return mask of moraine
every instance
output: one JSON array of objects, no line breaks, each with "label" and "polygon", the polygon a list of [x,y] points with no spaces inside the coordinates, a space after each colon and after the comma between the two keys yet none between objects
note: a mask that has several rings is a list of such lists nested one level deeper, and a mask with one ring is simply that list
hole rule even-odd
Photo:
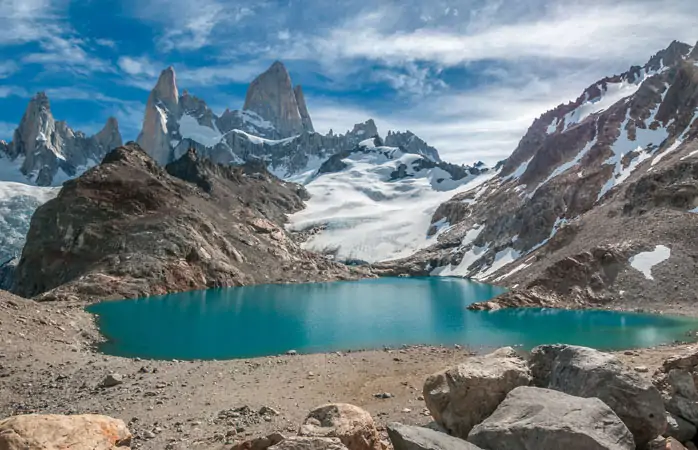
[{"label": "moraine", "polygon": [[121,356],[160,359],[220,359],[243,358],[280,354],[292,349],[302,353],[309,353],[413,344],[460,344],[475,348],[517,345],[529,348],[539,344],[560,342],[606,349],[622,349],[651,346],[686,339],[688,332],[698,328],[698,321],[692,319],[592,310],[515,309],[486,312],[466,310],[470,303],[487,300],[503,292],[503,288],[454,278],[383,278],[350,282],[268,285],[205,290],[132,300],[99,303],[87,309],[97,317],[98,326],[107,340],[100,347],[104,353]]}]

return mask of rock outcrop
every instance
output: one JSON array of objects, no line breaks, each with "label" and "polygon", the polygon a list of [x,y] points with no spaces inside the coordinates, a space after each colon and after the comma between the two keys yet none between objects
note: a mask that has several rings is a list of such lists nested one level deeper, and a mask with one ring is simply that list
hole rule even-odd
[{"label": "rock outcrop", "polygon": [[519,387],[510,392],[494,413],[473,429],[468,437],[469,441],[488,450],[518,450],[522,449],[551,450],[635,450],[635,444],[632,435],[623,423],[606,404],[596,398],[580,398],[556,391],[532,387]]},{"label": "rock outcrop", "polygon": [[106,153],[122,144],[117,121],[113,118],[109,119],[102,130],[90,137],[79,131],[74,131],[64,122],[55,120],[51,111],[49,100],[45,93],[40,92],[31,99],[11,142],[0,144],[0,181],[12,181],[41,186],[59,185],[67,179],[78,175],[90,167],[94,166]]},{"label": "rock outcrop", "polygon": [[109,153],[99,165],[76,179],[66,182],[59,195],[39,208],[33,218],[21,259],[16,270],[14,291],[21,296],[43,299],[76,299],[97,300],[136,297],[195,289],[263,283],[344,279],[353,277],[361,269],[351,269],[300,249],[288,236],[283,226],[287,214],[302,208],[306,194],[300,185],[282,182],[270,175],[263,166],[221,166],[199,158],[193,150],[165,169],[160,166],[133,142]]},{"label": "rock outcrop", "polygon": [[652,382],[660,392],[667,412],[668,427],[664,435],[675,438],[681,442],[688,442],[696,436],[698,425],[698,390],[696,386],[698,358],[698,353],[695,348],[684,354],[678,355],[665,360],[661,368],[653,375]]},{"label": "rock outcrop", "polygon": [[465,439],[472,428],[490,415],[504,399],[510,391],[518,387],[530,385],[531,376],[525,361],[510,348],[502,348],[488,355],[470,358],[467,362],[430,376],[425,382],[423,392],[426,405],[435,421],[452,435]]},{"label": "rock outcrop", "polygon": [[79,450],[129,450],[132,436],[123,421],[100,415],[76,415],[72,416],[50,415],[35,415],[31,414],[11,417],[0,421],[0,449],[7,450],[60,450],[64,449]]},{"label": "rock outcrop", "polygon": [[272,450],[347,450],[347,448],[339,439],[335,438],[305,437],[297,436],[293,436],[287,438],[275,445],[269,448]]},{"label": "rock outcrop", "polygon": [[298,105],[298,109],[300,114],[304,131],[310,132],[314,132],[314,128],[312,122],[305,100],[304,94],[301,85],[297,85],[294,89],[294,94],[296,101]]},{"label": "rock outcrop", "polygon": [[372,418],[368,412],[354,405],[340,403],[323,405],[311,411],[305,420],[299,432],[299,436],[326,438],[337,438],[350,450],[382,450],[379,436]]},{"label": "rock outcrop", "polygon": [[148,152],[154,160],[163,165],[169,163],[172,159],[171,141],[173,137],[170,129],[179,116],[179,96],[174,69],[170,66],[161,73],[155,86],[149,95],[146,106],[142,130],[137,139],[138,144]]},{"label": "rock outcrop", "polygon": [[397,423],[390,423],[387,427],[388,435],[393,446],[394,450],[481,450],[480,448],[462,439],[456,438],[442,432],[422,427],[410,426]]},{"label": "rock outcrop", "polygon": [[440,162],[441,160],[437,150],[429,145],[409,130],[405,132],[398,132],[389,131],[385,139],[385,145],[393,147],[401,147],[405,149],[410,153],[420,154],[430,159],[435,162]]},{"label": "rock outcrop", "polygon": [[662,434],[667,426],[662,398],[655,387],[636,373],[627,368],[614,356],[584,347],[564,345],[547,345],[534,348],[531,353],[530,362],[533,383],[537,386],[556,390],[579,397],[596,397],[608,405],[625,424],[633,435],[636,444],[643,445]]}]

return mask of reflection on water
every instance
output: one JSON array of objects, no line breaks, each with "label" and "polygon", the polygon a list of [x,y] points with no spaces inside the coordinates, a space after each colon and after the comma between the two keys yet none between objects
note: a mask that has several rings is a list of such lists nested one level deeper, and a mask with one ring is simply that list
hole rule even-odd
[{"label": "reflection on water", "polygon": [[466,307],[473,302],[487,300],[503,292],[502,288],[451,278],[388,278],[346,282],[286,285],[268,285],[190,292],[136,300],[100,303],[89,308],[98,318],[100,329],[109,340],[101,350],[115,355],[170,359],[217,359],[278,354],[293,348],[303,353],[424,343],[437,344],[462,344],[476,346],[522,345],[529,348],[538,344],[561,342],[611,349],[645,346],[686,338],[686,332],[698,326],[695,321],[669,317],[600,311],[571,311],[548,309],[524,309],[489,312],[468,311]]}]

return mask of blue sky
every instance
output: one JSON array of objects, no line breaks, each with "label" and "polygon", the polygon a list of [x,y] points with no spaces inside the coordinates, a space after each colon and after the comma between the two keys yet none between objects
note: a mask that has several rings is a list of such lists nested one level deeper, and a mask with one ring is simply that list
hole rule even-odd
[{"label": "blue sky", "polygon": [[455,162],[496,161],[507,156],[535,117],[551,107],[576,97],[582,89],[603,76],[625,71],[631,64],[641,64],[675,38],[695,45],[698,2],[686,0],[592,0],[570,1],[534,0],[305,0],[266,1],[210,0],[0,0],[0,51],[0,139],[10,139],[31,95],[41,89],[48,93],[55,117],[87,133],[97,132],[110,114],[118,118],[124,139],[136,139],[148,94],[162,68],[174,65],[180,87],[204,99],[218,114],[226,108],[241,109],[248,82],[278,58],[286,64],[295,83],[303,85],[310,111],[318,131],[344,131],[372,116],[383,134],[390,129],[410,129],[439,149],[444,158]]}]

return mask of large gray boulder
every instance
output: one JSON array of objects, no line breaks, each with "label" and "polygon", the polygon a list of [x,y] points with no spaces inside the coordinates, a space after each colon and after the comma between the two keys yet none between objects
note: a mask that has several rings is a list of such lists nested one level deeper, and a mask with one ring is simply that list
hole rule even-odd
[{"label": "large gray boulder", "polygon": [[531,353],[530,364],[534,386],[552,389],[580,397],[597,397],[609,406],[621,419],[632,433],[637,444],[643,445],[662,434],[667,426],[662,397],[657,389],[648,381],[626,367],[615,356],[589,348],[566,345],[545,345],[534,348]]},{"label": "large gray boulder", "polygon": [[422,427],[410,426],[397,423],[389,423],[387,427],[388,435],[395,450],[480,450],[480,448],[466,441],[432,429]]},{"label": "large gray boulder", "polygon": [[691,423],[667,411],[667,428],[664,434],[665,437],[672,437],[681,442],[686,442],[690,440],[695,436],[697,431],[695,426]]},{"label": "large gray boulder", "polygon": [[673,437],[684,443],[691,439],[697,434],[698,416],[698,391],[695,385],[693,375],[686,370],[674,368],[665,373],[657,373],[652,381],[660,391],[663,398],[665,407],[668,412],[667,420],[668,426],[664,435]]},{"label": "large gray boulder", "polygon": [[426,405],[435,421],[451,434],[465,439],[472,428],[491,414],[511,390],[517,387],[530,385],[531,375],[525,361],[516,354],[509,346],[483,356],[469,358],[466,362],[427,377],[423,390]]},{"label": "large gray boulder", "polygon": [[635,450],[635,445],[632,435],[628,429],[609,407],[598,399],[576,397],[557,391],[532,387],[519,387],[510,392],[493,414],[480,424],[474,427],[468,438],[470,442],[489,450]]}]

